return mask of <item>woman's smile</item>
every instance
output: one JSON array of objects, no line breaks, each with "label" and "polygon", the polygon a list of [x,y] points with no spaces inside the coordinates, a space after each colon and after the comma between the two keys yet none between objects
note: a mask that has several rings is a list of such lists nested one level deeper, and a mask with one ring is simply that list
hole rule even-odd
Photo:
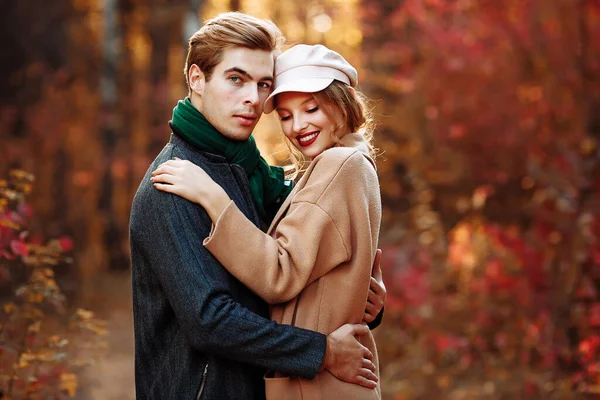
[{"label": "woman's smile", "polygon": [[284,134],[299,151],[308,159],[312,159],[320,154],[324,151],[334,146],[334,129],[335,123],[334,119],[324,111],[311,93],[293,92],[284,92],[277,96],[277,109],[281,122],[282,129]]},{"label": "woman's smile", "polygon": [[309,146],[316,141],[316,140],[320,133],[320,131],[315,131],[317,132],[310,132],[305,134],[299,135],[296,138],[300,146],[304,147],[308,147]]}]

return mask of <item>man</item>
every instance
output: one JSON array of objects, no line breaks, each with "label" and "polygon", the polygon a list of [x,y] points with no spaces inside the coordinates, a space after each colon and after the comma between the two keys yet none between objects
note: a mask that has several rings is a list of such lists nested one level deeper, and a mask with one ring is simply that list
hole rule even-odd
[{"label": "man", "polygon": [[[328,336],[287,325],[279,325],[269,320],[267,305],[226,271],[201,244],[210,231],[211,221],[204,209],[179,197],[155,190],[149,179],[152,171],[163,162],[176,157],[186,159],[202,167],[229,195],[245,215],[257,225],[274,212],[289,192],[289,187],[281,183],[280,169],[270,167],[263,162],[249,164],[245,156],[256,150],[251,134],[262,113],[263,104],[270,91],[273,79],[274,60],[283,39],[278,29],[271,23],[238,13],[227,13],[208,21],[190,40],[185,72],[190,91],[189,98],[177,104],[171,126],[174,134],[149,169],[136,194],[131,211],[130,230],[135,337],[136,393],[138,399],[264,399],[263,375],[268,369],[311,379],[323,367],[340,379],[370,387],[376,387],[372,354],[354,338],[369,331],[364,325],[345,325]],[[365,310],[370,320],[382,308],[371,305]]]}]

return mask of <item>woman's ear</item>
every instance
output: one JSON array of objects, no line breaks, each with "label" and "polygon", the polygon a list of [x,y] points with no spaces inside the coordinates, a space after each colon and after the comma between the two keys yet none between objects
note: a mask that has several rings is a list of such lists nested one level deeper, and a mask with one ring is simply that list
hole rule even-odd
[{"label": "woman's ear", "polygon": [[204,74],[201,70],[196,64],[192,64],[189,69],[189,74],[188,79],[190,90],[201,96],[202,96],[206,82],[206,78]]}]

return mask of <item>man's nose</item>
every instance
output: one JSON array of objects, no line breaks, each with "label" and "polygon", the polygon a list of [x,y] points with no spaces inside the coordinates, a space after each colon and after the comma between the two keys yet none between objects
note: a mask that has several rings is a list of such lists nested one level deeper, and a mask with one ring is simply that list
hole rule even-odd
[{"label": "man's nose", "polygon": [[245,104],[247,104],[255,106],[257,105],[259,101],[259,97],[258,88],[256,85],[248,85],[245,95],[244,105]]}]

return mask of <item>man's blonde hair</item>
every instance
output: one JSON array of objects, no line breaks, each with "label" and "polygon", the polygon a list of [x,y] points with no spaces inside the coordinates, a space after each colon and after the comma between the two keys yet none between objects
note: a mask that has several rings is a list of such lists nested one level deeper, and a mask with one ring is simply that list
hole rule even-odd
[{"label": "man's blonde hair", "polygon": [[207,81],[211,78],[214,68],[222,61],[224,49],[239,47],[275,52],[273,57],[277,57],[284,42],[285,38],[277,26],[269,20],[264,20],[238,12],[227,12],[219,15],[209,20],[195,33],[190,38],[184,70],[186,81],[189,88],[189,68],[194,64],[198,66],[205,76]]}]

